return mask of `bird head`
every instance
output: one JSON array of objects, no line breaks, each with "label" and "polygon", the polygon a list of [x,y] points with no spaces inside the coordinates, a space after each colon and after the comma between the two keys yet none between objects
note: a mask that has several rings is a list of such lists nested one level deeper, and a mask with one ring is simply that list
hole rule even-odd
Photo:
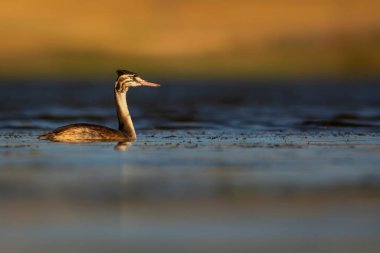
[{"label": "bird head", "polygon": [[115,87],[116,90],[120,92],[124,92],[125,91],[130,87],[146,86],[153,87],[159,87],[160,85],[146,81],[143,79],[136,73],[126,70],[117,70],[117,74],[118,76],[116,80]]}]

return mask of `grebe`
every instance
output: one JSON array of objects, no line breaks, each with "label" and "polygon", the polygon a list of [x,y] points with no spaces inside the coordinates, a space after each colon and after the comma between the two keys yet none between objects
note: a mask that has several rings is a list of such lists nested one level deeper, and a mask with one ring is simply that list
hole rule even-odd
[{"label": "grebe", "polygon": [[127,70],[117,70],[117,74],[118,76],[115,82],[114,95],[116,110],[119,122],[119,130],[109,128],[103,126],[83,123],[67,125],[56,129],[44,135],[39,136],[38,138],[58,142],[78,143],[85,142],[106,142],[115,141],[124,142],[135,141],[137,137],[127,105],[126,98],[126,94],[130,86],[131,87],[145,86],[156,87],[160,86],[160,85],[143,80],[138,74]]}]

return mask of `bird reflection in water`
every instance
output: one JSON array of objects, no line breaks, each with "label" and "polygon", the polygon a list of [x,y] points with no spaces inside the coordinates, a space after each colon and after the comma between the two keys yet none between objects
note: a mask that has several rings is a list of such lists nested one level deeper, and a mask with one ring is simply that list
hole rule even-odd
[{"label": "bird reflection in water", "polygon": [[114,146],[114,149],[120,151],[127,151],[132,145],[132,143],[128,141],[124,141],[126,142],[118,142],[117,145]]}]

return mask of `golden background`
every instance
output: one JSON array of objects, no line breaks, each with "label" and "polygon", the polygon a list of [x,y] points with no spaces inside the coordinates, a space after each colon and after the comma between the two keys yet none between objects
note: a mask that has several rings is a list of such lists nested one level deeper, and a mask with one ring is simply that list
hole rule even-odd
[{"label": "golden background", "polygon": [[123,68],[165,77],[219,77],[242,78],[257,77],[342,76],[347,77],[378,76],[380,68],[380,1],[370,0],[322,0],[318,1],[306,0],[270,0],[266,1],[254,0],[219,1],[215,0],[169,0],[165,1],[151,0],[134,1],[104,0],[81,1],[75,0],[58,1],[36,0],[32,1],[20,0],[3,0],[0,4],[0,55],[1,59],[0,76],[4,78],[67,77],[86,77],[114,75],[114,69]]}]

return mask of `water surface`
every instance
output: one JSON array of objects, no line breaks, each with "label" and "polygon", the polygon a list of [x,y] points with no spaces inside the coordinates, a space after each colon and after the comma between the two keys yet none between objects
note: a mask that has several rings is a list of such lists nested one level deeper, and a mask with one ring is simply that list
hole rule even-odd
[{"label": "water surface", "polygon": [[63,144],[36,139],[39,134],[66,124],[85,122],[117,127],[113,101],[112,87],[106,82],[86,84],[78,82],[40,82],[24,84],[14,82],[0,86],[0,195],[2,200],[0,212],[0,250],[6,252],[64,252],[78,250],[82,252],[128,251],[139,252],[250,252],[254,251],[277,252],[313,251],[318,252],[375,252],[379,246],[380,226],[380,86],[368,81],[359,83],[324,81],[269,82],[205,81],[194,83],[168,80],[160,89],[137,88],[128,92],[128,102],[138,134],[138,142],[117,149],[115,143]]}]

